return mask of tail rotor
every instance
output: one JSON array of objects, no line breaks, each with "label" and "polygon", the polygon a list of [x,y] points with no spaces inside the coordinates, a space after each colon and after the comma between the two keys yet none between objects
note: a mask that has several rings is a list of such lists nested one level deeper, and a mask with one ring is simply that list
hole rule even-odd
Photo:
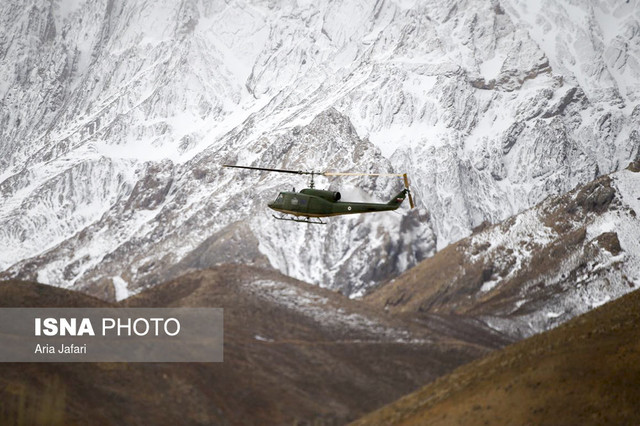
[{"label": "tail rotor", "polygon": [[407,191],[408,196],[411,209],[412,209],[415,207],[414,202],[412,197],[411,192],[409,188],[409,182],[408,177],[406,173],[405,173],[402,175],[403,177],[405,188]]}]

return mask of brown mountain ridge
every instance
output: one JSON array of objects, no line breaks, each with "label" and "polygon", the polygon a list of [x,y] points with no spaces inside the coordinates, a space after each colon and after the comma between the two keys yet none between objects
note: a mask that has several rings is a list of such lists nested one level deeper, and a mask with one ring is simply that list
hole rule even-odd
[{"label": "brown mountain ridge", "polygon": [[161,306],[224,307],[224,363],[80,363],[0,364],[0,424],[41,424],[47,418],[51,424],[182,424],[342,424],[412,391],[460,365],[486,354],[509,341],[478,325],[471,324],[473,339],[463,340],[407,321],[397,320],[360,302],[350,300],[342,295],[291,279],[273,271],[237,265],[227,265],[209,270],[194,272],[169,283],[148,290],[116,306],[78,293],[33,283],[5,282],[0,284],[1,306],[32,306],[65,307],[98,306],[148,307]]},{"label": "brown mountain ridge", "polygon": [[551,330],[517,343],[459,368],[452,373],[393,403],[356,421],[352,425],[463,425],[549,424],[560,425],[615,424],[640,424],[640,412],[637,407],[640,393],[640,344],[638,339],[640,316],[640,291],[635,291]]}]

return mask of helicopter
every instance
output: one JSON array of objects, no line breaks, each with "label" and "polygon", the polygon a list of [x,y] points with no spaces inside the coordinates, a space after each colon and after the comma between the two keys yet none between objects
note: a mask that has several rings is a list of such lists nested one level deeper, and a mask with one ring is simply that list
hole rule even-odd
[{"label": "helicopter", "polygon": [[[295,170],[266,168],[235,165],[223,165],[223,167],[303,175],[311,175],[309,187],[297,192],[293,190],[280,192],[274,201],[268,204],[269,208],[281,214],[280,216],[272,215],[275,219],[313,224],[326,224],[321,218],[333,216],[389,211],[396,210],[408,195],[411,208],[415,207],[409,188],[409,181],[406,173],[400,174],[386,173],[382,174],[337,172],[319,172]],[[315,175],[326,176],[378,176],[403,177],[405,187],[387,203],[373,203],[341,201],[341,192],[315,189],[313,180]]]}]

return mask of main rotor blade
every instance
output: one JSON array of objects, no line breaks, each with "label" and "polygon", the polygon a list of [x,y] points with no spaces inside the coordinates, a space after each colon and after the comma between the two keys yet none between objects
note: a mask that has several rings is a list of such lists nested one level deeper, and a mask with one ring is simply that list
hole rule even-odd
[{"label": "main rotor blade", "polygon": [[264,168],[247,166],[227,165],[223,165],[223,167],[234,168],[246,169],[255,170],[284,173],[297,174],[318,174],[320,173],[315,173],[304,171],[297,171],[284,169],[280,169]]},{"label": "main rotor blade", "polygon": [[366,173],[344,172],[314,172],[295,170],[281,169],[265,168],[248,166],[228,165],[223,165],[223,167],[236,168],[255,170],[273,172],[287,173],[294,174],[310,174],[328,176],[381,176],[398,177],[402,177],[404,174],[386,173],[379,174],[373,173]]},{"label": "main rotor blade", "polygon": [[389,176],[398,177],[403,176],[403,174],[383,173],[385,174],[363,173],[362,173],[340,172],[325,172],[321,175],[328,176]]}]

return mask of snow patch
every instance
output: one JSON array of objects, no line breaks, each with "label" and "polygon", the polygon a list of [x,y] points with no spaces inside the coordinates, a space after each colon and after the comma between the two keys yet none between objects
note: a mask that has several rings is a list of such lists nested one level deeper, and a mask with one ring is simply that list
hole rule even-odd
[{"label": "snow patch", "polygon": [[115,297],[118,302],[127,298],[131,295],[128,288],[128,283],[120,276],[112,276],[112,280],[114,287],[115,293]]},{"label": "snow patch", "polygon": [[495,288],[496,286],[500,281],[500,279],[494,279],[496,280],[492,280],[484,282],[481,287],[480,292],[488,292]]},{"label": "snow patch", "polygon": [[493,58],[487,60],[480,64],[480,71],[483,77],[487,80],[495,79],[499,75],[503,62],[504,64],[505,55],[496,54]]}]

